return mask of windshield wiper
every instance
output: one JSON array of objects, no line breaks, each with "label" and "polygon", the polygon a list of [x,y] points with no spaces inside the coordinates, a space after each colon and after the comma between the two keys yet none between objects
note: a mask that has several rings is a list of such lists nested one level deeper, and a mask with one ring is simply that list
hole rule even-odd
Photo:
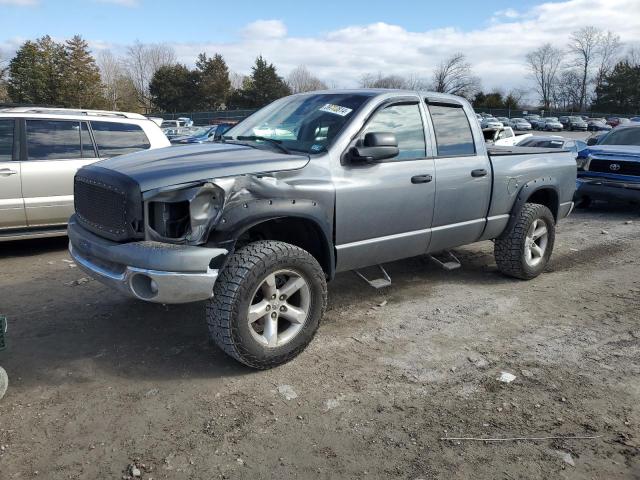
[{"label": "windshield wiper", "polygon": [[237,136],[236,139],[242,141],[242,140],[251,141],[264,141],[269,143],[277,147],[283,152],[287,154],[291,153],[289,149],[282,145],[282,141],[266,137],[252,135],[248,136]]}]

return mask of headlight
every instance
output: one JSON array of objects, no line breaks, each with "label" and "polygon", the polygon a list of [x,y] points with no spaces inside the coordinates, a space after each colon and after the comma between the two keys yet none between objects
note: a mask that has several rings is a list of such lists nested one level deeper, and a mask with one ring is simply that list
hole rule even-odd
[{"label": "headlight", "polygon": [[591,154],[583,156],[579,154],[576,158],[577,170],[582,171],[586,170],[591,159]]},{"label": "headlight", "polygon": [[201,185],[161,192],[154,195],[146,201],[147,234],[153,239],[173,241],[175,243],[200,243],[217,223],[224,200],[224,191],[213,183],[206,183]]}]

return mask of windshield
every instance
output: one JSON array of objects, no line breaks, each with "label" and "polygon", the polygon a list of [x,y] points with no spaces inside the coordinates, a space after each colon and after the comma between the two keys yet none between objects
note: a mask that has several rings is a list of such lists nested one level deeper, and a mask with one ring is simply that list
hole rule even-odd
[{"label": "windshield", "polygon": [[207,135],[209,132],[215,130],[215,127],[212,127],[208,126],[206,127],[199,127],[189,132],[190,137],[191,136],[198,137]]},{"label": "windshield", "polygon": [[627,145],[640,146],[640,128],[626,128],[622,129],[614,129],[603,138],[599,143],[599,145]]},{"label": "windshield", "polygon": [[570,119],[568,120],[575,122],[583,122],[583,119],[580,117],[573,116],[568,118]]},{"label": "windshield", "polygon": [[335,94],[323,94],[292,96],[281,99],[260,110],[231,129],[224,136],[225,140],[250,141],[271,146],[274,142],[288,150],[310,153],[318,153],[326,150],[339,133],[371,95],[367,94],[337,93]]}]

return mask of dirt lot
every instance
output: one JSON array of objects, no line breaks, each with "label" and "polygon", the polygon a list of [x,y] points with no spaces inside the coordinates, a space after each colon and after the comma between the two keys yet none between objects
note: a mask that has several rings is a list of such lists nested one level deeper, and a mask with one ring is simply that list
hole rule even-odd
[{"label": "dirt lot", "polygon": [[[0,406],[0,479],[120,479],[135,461],[144,479],[279,478],[529,479],[533,478],[602,479],[640,478],[640,211],[636,208],[601,206],[577,213],[560,225],[555,252],[547,272],[529,283],[505,278],[495,271],[490,241],[457,250],[464,268],[447,273],[418,258],[388,265],[395,284],[385,291],[373,291],[352,274],[342,274],[330,286],[330,308],[311,347],[293,362],[271,371],[254,372],[237,365],[207,343],[202,304],[164,307],[128,300],[90,280],[67,261],[66,238],[3,244],[0,249],[0,309],[10,320],[9,349],[0,355],[13,383]],[[593,436],[597,439],[502,442],[442,441],[440,437],[568,436]],[[496,380],[503,370],[517,377],[507,385]]]}]

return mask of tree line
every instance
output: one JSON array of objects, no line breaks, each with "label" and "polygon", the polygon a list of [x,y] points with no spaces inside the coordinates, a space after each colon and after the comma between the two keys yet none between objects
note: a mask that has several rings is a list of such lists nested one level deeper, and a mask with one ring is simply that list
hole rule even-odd
[{"label": "tree line", "polygon": [[624,46],[619,36],[611,31],[604,31],[592,26],[586,26],[571,33],[566,48],[559,48],[547,42],[526,55],[526,65],[540,100],[540,106],[545,109],[585,112],[590,110],[623,113],[636,113],[640,111],[639,99],[640,95],[640,58],[633,48],[624,55]]},{"label": "tree line", "polygon": [[[0,103],[34,104],[78,108],[98,108],[148,113],[154,111],[178,112],[259,107],[288,94],[331,88],[336,88],[335,84],[328,85],[303,65],[297,67],[285,78],[278,73],[277,67],[261,56],[257,57],[248,76],[231,71],[222,55],[199,53],[192,68],[179,62],[172,47],[165,44],[145,44],[138,42],[128,46],[119,57],[108,50],[101,50],[94,56],[83,38],[77,35],[67,41],[57,42],[48,36],[24,42],[11,59],[0,59]],[[618,35],[592,27],[584,27],[572,33],[564,50],[547,43],[525,55],[525,63],[540,100],[540,107],[547,109],[585,111],[589,110],[637,113],[640,109],[640,54],[633,49],[623,56],[623,45]],[[527,102],[528,91],[519,87],[506,93],[499,89],[483,92],[480,80],[463,53],[454,53],[437,64],[428,78],[415,75],[403,76],[380,73],[365,73],[360,77],[359,86],[367,88],[395,88],[435,91],[463,96],[471,101],[476,109],[517,109]]]}]

